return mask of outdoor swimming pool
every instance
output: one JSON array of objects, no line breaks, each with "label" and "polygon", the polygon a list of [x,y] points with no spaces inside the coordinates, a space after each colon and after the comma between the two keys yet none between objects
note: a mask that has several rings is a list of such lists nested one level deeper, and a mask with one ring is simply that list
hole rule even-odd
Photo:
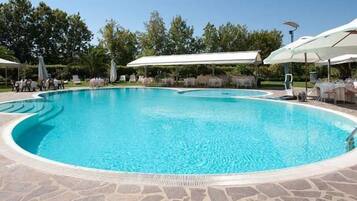
[{"label": "outdoor swimming pool", "polygon": [[[109,170],[129,172],[183,174],[211,174],[236,173],[269,170],[296,166],[331,158],[345,153],[345,139],[357,124],[353,121],[341,116],[322,110],[281,102],[255,99],[231,98],[229,94],[233,96],[257,96],[264,95],[261,91],[231,90],[199,91],[180,93],[174,90],[133,88],[119,89],[85,90],[43,94],[44,100],[35,100],[18,102],[24,112],[26,107],[29,112],[41,109],[41,104],[48,104],[42,108],[53,106],[47,113],[42,112],[41,123],[23,133],[14,133],[14,139],[19,146],[32,153],[52,160],[74,165]],[[11,107],[4,103],[0,108]],[[224,95],[218,98],[219,93]]]}]

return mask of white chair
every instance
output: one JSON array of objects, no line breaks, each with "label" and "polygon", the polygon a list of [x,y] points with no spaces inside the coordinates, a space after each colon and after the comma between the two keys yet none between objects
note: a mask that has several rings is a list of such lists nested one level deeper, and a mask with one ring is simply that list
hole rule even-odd
[{"label": "white chair", "polygon": [[144,76],[139,76],[138,81],[137,79],[138,82],[143,84],[144,82],[144,78],[145,80]]},{"label": "white chair", "polygon": [[130,75],[129,83],[130,82],[136,82],[136,76],[137,75],[134,74]]},{"label": "white chair", "polygon": [[126,76],[125,75],[121,75],[119,81],[122,82],[126,82]]},{"label": "white chair", "polygon": [[76,84],[81,84],[81,80],[79,79],[78,75],[73,75],[72,78],[73,83]]}]

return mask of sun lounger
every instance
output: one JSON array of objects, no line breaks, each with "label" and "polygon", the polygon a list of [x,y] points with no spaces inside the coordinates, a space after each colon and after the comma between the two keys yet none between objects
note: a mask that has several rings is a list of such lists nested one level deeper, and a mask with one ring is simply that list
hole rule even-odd
[{"label": "sun lounger", "polygon": [[136,82],[136,76],[137,75],[134,74],[130,75],[129,83],[130,82]]},{"label": "sun lounger", "polygon": [[79,79],[78,75],[73,75],[72,78],[73,84],[81,84],[81,80]]},{"label": "sun lounger", "polygon": [[126,82],[126,76],[125,75],[121,75],[119,81],[122,82]]}]

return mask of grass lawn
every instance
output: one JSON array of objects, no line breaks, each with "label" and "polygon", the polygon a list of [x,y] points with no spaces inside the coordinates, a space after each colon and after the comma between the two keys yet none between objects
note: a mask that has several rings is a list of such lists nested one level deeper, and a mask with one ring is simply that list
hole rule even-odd
[{"label": "grass lawn", "polygon": [[[262,81],[261,84],[261,88],[264,89],[284,89],[284,82],[282,81]],[[301,88],[305,88],[305,82],[294,82],[293,85],[293,87]],[[313,84],[309,82],[308,83],[308,88],[312,88],[313,86]]]}]

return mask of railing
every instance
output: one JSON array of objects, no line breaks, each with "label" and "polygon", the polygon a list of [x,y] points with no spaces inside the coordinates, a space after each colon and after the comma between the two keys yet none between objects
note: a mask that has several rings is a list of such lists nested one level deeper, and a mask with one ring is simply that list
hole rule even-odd
[{"label": "railing", "polygon": [[355,145],[354,138],[357,132],[357,126],[346,139],[346,150],[347,152],[350,151],[355,148]]}]

